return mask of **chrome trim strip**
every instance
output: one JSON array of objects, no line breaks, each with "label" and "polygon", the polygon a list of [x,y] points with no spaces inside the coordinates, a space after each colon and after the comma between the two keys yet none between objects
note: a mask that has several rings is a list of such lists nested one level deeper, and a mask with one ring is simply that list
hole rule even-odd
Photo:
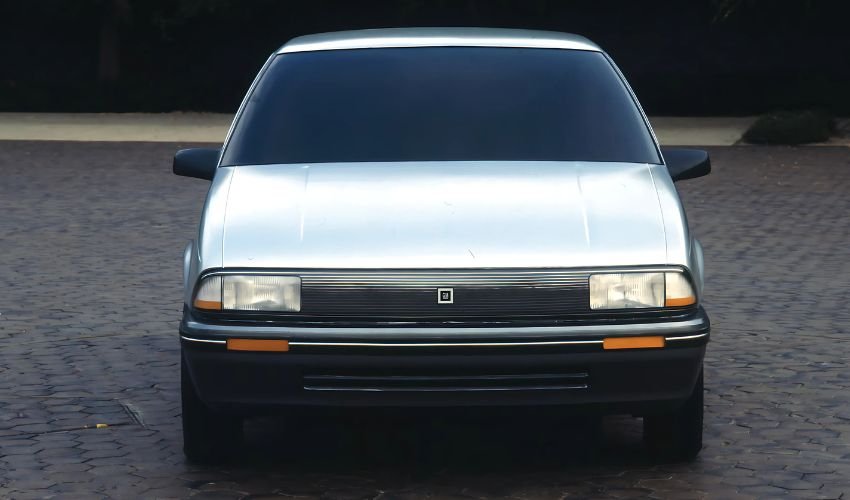
[{"label": "chrome trim strip", "polygon": [[372,388],[362,387],[327,387],[303,386],[304,390],[313,391],[352,392],[477,392],[500,391],[515,391],[519,392],[528,391],[557,390],[583,390],[588,388],[588,384],[576,384],[574,385],[550,386],[504,387],[470,388],[431,388],[427,387],[419,388],[380,388],[376,387]]},{"label": "chrome trim strip", "polygon": [[622,273],[646,273],[675,272],[687,274],[683,267],[675,265],[656,265],[652,266],[621,266],[578,268],[541,268],[537,269],[521,268],[498,268],[404,269],[324,269],[320,270],[310,269],[284,268],[266,269],[214,268],[208,269],[202,273],[201,279],[214,275],[292,275],[335,283],[339,283],[354,278],[359,282],[378,282],[388,280],[397,285],[399,277],[414,279],[411,283],[418,284],[420,280],[444,280],[448,278],[461,278],[465,280],[475,277],[489,282],[492,278],[513,278],[518,280],[557,276],[563,277],[569,280],[581,279],[593,274]]},{"label": "chrome trim strip", "polygon": [[191,342],[202,343],[218,344],[222,344],[226,345],[227,341],[225,340],[212,340],[192,338],[182,335],[179,337],[183,340]]},{"label": "chrome trim strip", "polygon": [[703,338],[708,337],[710,333],[705,333],[699,334],[686,336],[682,336],[666,337],[666,341],[672,341],[691,340]]},{"label": "chrome trim strip", "polygon": [[501,375],[444,375],[424,376],[390,375],[386,376],[370,375],[361,376],[355,375],[303,375],[304,379],[310,381],[396,381],[402,382],[421,381],[482,381],[505,380],[511,381],[532,380],[585,379],[589,378],[589,374],[585,372],[577,372],[575,373],[551,374],[523,374]]},{"label": "chrome trim strip", "polygon": [[566,345],[602,344],[603,340],[576,340],[574,341],[549,341],[527,342],[458,342],[446,343],[442,342],[426,343],[389,343],[367,342],[312,342],[292,341],[288,342],[290,346],[310,346],[333,347],[445,347],[499,347],[522,346]]}]

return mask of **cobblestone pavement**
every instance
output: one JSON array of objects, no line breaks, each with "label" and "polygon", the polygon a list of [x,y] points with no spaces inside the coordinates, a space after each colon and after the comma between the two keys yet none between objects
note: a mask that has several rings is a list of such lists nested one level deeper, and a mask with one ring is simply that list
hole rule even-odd
[{"label": "cobblestone pavement", "polygon": [[177,325],[180,313],[180,256],[185,241],[192,237],[207,183],[170,175],[171,144],[0,142],[0,498],[61,497],[331,498],[339,499],[655,497],[659,498],[846,497],[850,491],[850,345],[847,301],[850,261],[850,148],[713,148],[715,171],[709,178],[680,183],[692,225],[702,238],[708,265],[706,303],[715,327],[706,362],[706,447],[697,462],[685,465],[654,464],[642,452],[638,419],[608,418],[600,438],[584,423],[538,412],[488,419],[479,414],[335,415],[312,419],[260,419],[248,425],[246,446],[236,463],[211,469],[185,464],[180,447]]}]

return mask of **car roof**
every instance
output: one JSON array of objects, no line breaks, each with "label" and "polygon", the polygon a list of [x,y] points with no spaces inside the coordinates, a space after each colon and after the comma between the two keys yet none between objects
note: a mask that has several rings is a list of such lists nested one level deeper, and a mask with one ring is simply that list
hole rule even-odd
[{"label": "car roof", "polygon": [[596,44],[582,36],[566,33],[547,31],[491,28],[387,28],[336,32],[308,35],[292,39],[278,50],[278,54],[298,52],[370,48],[407,47],[447,47],[454,46],[537,48],[568,49],[601,52]]}]

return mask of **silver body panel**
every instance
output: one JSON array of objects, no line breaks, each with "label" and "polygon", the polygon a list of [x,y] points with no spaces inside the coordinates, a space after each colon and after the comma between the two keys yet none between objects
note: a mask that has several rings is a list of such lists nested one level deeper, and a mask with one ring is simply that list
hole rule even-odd
[{"label": "silver body panel", "polygon": [[225,211],[221,237],[221,267],[356,268],[553,268],[639,265],[669,263],[664,221],[650,165],[537,162],[385,163],[249,166],[233,168]]},{"label": "silver body panel", "polygon": [[[694,251],[681,203],[664,165],[573,162],[410,162],[402,163],[372,163],[220,167],[207,198],[197,246],[197,262],[186,277],[189,285],[205,269],[224,268],[304,269],[396,269],[603,268],[652,265],[701,266],[701,250]],[[701,269],[693,272],[701,281]]]},{"label": "silver body panel", "polygon": [[[185,303],[191,303],[191,294],[199,276],[207,270],[224,268],[310,270],[606,269],[635,266],[679,266],[692,274],[700,296],[703,278],[701,245],[690,236],[681,202],[665,165],[593,162],[490,162],[413,162],[296,164],[219,167],[206,199],[197,240],[190,243],[184,255]],[[602,51],[584,37],[560,33],[514,30],[451,28],[419,28],[330,33],[297,38],[284,45],[277,53],[383,47],[460,46],[526,47]]]}]

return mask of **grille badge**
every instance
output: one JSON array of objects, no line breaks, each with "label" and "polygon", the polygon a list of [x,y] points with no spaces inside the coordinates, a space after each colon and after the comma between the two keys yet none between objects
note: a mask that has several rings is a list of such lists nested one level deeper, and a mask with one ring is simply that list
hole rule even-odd
[{"label": "grille badge", "polygon": [[437,288],[437,304],[453,304],[453,288]]}]

